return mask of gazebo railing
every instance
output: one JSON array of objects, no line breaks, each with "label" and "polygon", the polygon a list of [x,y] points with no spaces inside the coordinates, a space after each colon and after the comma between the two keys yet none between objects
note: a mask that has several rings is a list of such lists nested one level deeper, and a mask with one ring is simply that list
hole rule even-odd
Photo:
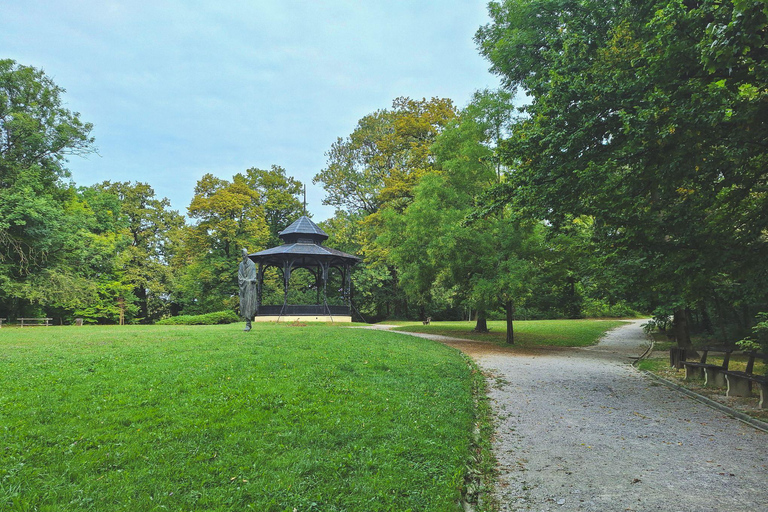
[{"label": "gazebo railing", "polygon": [[327,315],[336,316],[350,316],[351,310],[348,305],[343,306],[333,305],[261,305],[258,310],[258,316],[323,316]]}]

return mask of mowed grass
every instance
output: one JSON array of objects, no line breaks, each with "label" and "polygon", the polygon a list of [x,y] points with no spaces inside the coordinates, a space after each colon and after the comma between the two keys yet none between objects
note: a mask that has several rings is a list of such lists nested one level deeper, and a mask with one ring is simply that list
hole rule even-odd
[{"label": "mowed grass", "polygon": [[459,352],[430,341],[388,333],[314,325],[302,327],[256,324],[250,333],[242,332],[243,324],[215,326],[46,327],[0,330],[0,511],[142,510],[366,511],[447,511],[457,509],[468,459],[474,422],[471,366]]},{"label": "mowed grass", "polygon": [[[625,323],[620,320],[552,320],[514,321],[514,346],[521,347],[542,347],[546,346],[563,347],[581,347],[593,345],[602,337],[604,333]],[[427,333],[481,341],[488,341],[505,344],[506,336],[506,321],[488,321],[489,333],[479,333],[473,332],[476,322],[457,322],[432,322],[428,325],[409,322],[398,322],[397,330],[412,332]]]}]

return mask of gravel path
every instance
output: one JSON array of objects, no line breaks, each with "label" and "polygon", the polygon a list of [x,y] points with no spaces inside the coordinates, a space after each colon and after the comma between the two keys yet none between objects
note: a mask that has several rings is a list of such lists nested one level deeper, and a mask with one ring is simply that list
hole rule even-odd
[{"label": "gravel path", "polygon": [[609,332],[597,346],[584,349],[562,349],[515,352],[490,344],[426,335],[469,353],[486,373],[497,422],[494,450],[499,464],[499,482],[496,494],[503,511],[640,511],[691,512],[716,510],[754,512],[768,511],[768,435],[651,380],[630,365],[631,357],[640,355],[649,344],[637,321]]},{"label": "gravel path", "polygon": [[640,355],[648,345],[638,321],[609,332],[597,347],[540,353],[526,356],[498,352],[473,355],[489,376],[489,392],[498,420],[495,450],[499,463],[500,477],[497,495],[503,510],[660,511],[768,511],[768,438],[766,434],[650,380],[629,364],[631,355]]}]

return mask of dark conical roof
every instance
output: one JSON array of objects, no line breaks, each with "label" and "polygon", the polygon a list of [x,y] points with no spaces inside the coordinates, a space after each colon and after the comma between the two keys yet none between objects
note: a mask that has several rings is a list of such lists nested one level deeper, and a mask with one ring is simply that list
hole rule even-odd
[{"label": "dark conical roof", "polygon": [[306,216],[303,216],[279,233],[279,237],[283,240],[283,245],[248,255],[252,260],[263,264],[279,266],[286,261],[291,261],[295,267],[310,267],[317,266],[320,261],[329,261],[335,264],[353,265],[360,261],[358,257],[338,250],[322,246],[322,242],[330,236]]},{"label": "dark conical roof", "polygon": [[279,237],[287,243],[295,242],[300,239],[310,239],[319,244],[330,237],[319,226],[306,216],[302,216],[286,228],[279,233]]}]

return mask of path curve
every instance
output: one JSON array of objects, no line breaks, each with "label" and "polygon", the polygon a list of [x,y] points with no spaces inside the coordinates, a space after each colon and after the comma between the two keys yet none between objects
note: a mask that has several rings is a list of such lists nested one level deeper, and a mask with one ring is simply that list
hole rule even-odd
[{"label": "path curve", "polygon": [[638,320],[608,332],[597,346],[580,349],[531,350],[523,353],[488,343],[424,335],[463,350],[484,370],[497,421],[494,449],[498,461],[499,477],[496,495],[503,511],[639,511],[692,512],[718,510],[768,512],[768,435],[650,379],[629,364],[649,345]]}]

